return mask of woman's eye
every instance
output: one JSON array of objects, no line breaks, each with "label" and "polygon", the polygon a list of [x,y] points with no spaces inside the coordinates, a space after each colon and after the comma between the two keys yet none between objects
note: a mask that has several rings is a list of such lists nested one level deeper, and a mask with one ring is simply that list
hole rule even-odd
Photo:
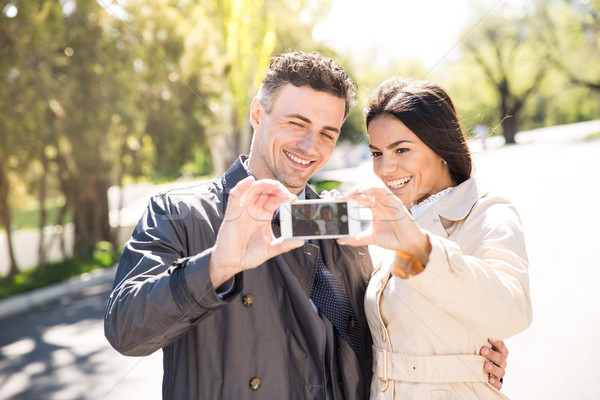
[{"label": "woman's eye", "polygon": [[372,158],[376,158],[380,156],[382,154],[379,152],[371,152],[371,156]]},{"label": "woman's eye", "polygon": [[396,152],[401,154],[402,153],[408,152],[410,150],[407,148],[400,148],[396,150]]}]

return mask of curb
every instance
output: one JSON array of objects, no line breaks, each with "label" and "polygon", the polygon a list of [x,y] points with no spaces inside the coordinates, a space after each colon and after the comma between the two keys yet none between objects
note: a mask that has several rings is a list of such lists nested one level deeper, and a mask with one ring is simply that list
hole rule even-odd
[{"label": "curb", "polygon": [[55,284],[30,292],[10,297],[0,301],[0,320],[13,316],[46,304],[58,299],[63,296],[75,294],[91,286],[113,281],[116,273],[116,266],[100,269],[71,278],[66,281]]}]

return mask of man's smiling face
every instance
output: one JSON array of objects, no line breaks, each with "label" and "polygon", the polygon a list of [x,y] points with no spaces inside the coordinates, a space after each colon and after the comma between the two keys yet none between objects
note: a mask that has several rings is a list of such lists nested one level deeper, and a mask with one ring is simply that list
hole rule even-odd
[{"label": "man's smiling face", "polygon": [[313,90],[309,87],[297,87],[291,84],[283,86],[271,110],[268,114],[261,101],[255,98],[250,111],[250,120],[254,130],[254,135],[249,162],[249,170],[256,179],[270,178],[280,181],[293,193],[298,194],[310,178],[326,164],[334,150],[344,118],[345,100],[330,94]]}]

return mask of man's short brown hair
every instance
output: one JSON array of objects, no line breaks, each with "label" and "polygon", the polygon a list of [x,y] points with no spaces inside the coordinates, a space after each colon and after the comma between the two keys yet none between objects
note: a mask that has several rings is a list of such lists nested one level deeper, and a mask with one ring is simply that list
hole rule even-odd
[{"label": "man's short brown hair", "polygon": [[289,83],[297,87],[307,86],[314,90],[330,94],[345,100],[345,119],[351,107],[354,106],[356,85],[349,77],[347,73],[330,58],[326,58],[317,53],[287,52],[273,58],[265,74],[258,92],[258,97],[268,113],[272,110],[273,105],[276,101],[282,87]]}]

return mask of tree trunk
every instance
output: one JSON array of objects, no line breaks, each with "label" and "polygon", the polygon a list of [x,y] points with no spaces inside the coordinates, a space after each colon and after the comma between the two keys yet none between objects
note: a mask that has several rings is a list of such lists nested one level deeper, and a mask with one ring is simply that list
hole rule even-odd
[{"label": "tree trunk", "polygon": [[5,228],[7,240],[7,244],[9,256],[9,276],[13,276],[19,273],[19,269],[15,257],[13,247],[11,225],[11,216],[10,205],[8,200],[9,188],[9,183],[7,175],[3,165],[0,165],[0,206],[2,222]]},{"label": "tree trunk", "polygon": [[506,115],[502,122],[503,135],[505,139],[505,144],[516,144],[515,137],[518,130],[518,121],[516,115]]},{"label": "tree trunk", "polygon": [[500,95],[500,109],[502,113],[502,120],[501,122],[503,135],[505,140],[505,144],[515,144],[515,137],[518,127],[515,107],[513,107],[515,101],[512,101],[507,80],[505,78],[498,87],[498,91]]},{"label": "tree trunk", "polygon": [[43,271],[47,268],[45,246],[45,229],[47,218],[47,213],[45,199],[46,201],[47,183],[46,175],[49,161],[43,148],[40,155],[41,157],[41,164],[42,168],[41,173],[39,191],[38,195],[40,215],[39,224],[38,262],[38,271]]},{"label": "tree trunk", "polygon": [[108,183],[90,174],[86,176],[81,184],[84,190],[79,191],[74,203],[74,212],[75,234],[74,252],[76,256],[81,257],[91,256],[95,250],[97,242],[101,240],[111,241],[111,236],[108,212],[108,196],[107,198]]}]

